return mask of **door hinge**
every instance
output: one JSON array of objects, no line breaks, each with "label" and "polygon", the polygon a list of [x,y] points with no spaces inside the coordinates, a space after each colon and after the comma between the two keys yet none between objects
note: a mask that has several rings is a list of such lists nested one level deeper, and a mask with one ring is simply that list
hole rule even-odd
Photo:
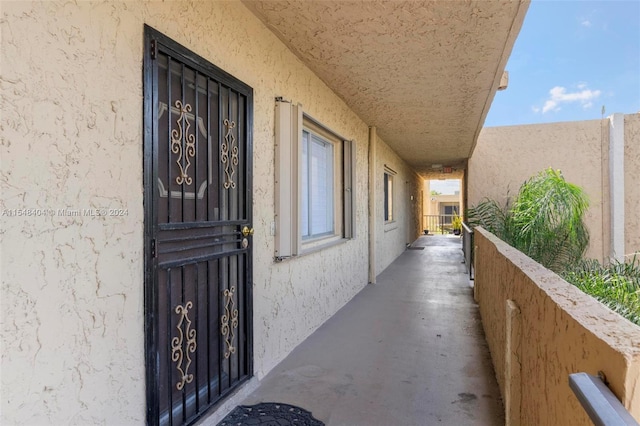
[{"label": "door hinge", "polygon": [[151,254],[152,258],[156,258],[157,256],[156,244],[156,240],[154,239],[152,239],[151,242]]},{"label": "door hinge", "polygon": [[152,60],[155,60],[157,56],[157,42],[154,38],[152,41],[151,39],[150,51],[150,55]]}]

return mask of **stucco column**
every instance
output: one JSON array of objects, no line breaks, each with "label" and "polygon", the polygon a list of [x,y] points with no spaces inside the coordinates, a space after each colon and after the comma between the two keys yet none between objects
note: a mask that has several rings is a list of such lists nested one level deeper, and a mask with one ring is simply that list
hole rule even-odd
[{"label": "stucco column", "polygon": [[460,216],[465,222],[468,221],[466,214],[467,205],[468,201],[468,190],[469,162],[470,161],[466,160],[461,183],[461,199],[460,212]]},{"label": "stucco column", "polygon": [[610,221],[611,227],[611,245],[610,260],[624,261],[625,245],[625,237],[624,233],[625,221],[624,212],[625,208],[624,201],[625,190],[624,173],[624,115],[617,113],[609,116],[609,173],[611,217]]},{"label": "stucco column", "polygon": [[377,134],[376,127],[369,127],[369,177],[368,181],[369,197],[369,230],[368,234],[369,238],[369,283],[376,283],[376,248],[375,244],[376,238],[376,164],[377,160],[376,151],[376,145]]}]

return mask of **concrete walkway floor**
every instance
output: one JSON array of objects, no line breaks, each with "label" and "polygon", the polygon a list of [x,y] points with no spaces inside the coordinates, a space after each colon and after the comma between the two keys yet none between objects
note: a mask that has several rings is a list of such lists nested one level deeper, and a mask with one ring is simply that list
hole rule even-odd
[{"label": "concrete walkway floor", "polygon": [[301,344],[263,379],[259,386],[242,404],[250,405],[262,402],[278,402],[291,404],[306,409],[327,425],[371,426],[436,425],[504,425],[503,407],[471,287],[464,267],[460,239],[444,236],[423,236],[413,243],[413,247],[424,246],[425,250],[407,250],[377,277],[377,283],[369,285]]}]

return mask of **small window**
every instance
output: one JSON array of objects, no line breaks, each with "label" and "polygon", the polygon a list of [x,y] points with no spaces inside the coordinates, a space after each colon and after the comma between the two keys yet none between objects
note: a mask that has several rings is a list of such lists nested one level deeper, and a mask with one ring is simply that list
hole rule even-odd
[{"label": "small window", "polygon": [[458,206],[456,205],[443,205],[442,207],[442,211],[444,216],[443,220],[445,224],[451,224],[454,215],[458,215]]},{"label": "small window", "polygon": [[354,238],[355,203],[355,193],[354,188],[355,158],[354,143],[343,138],[303,113],[301,105],[293,105],[289,102],[277,100],[276,105],[276,208],[275,216],[276,234],[276,259],[282,259],[317,250],[344,240]]},{"label": "small window", "polygon": [[385,166],[384,179],[384,218],[385,222],[390,222],[394,221],[393,201],[394,197],[394,178],[395,172]]},{"label": "small window", "polygon": [[335,155],[334,144],[308,129],[304,128],[303,132],[302,145],[301,180],[301,233],[303,241],[321,237],[332,236],[340,225],[335,223],[335,216],[334,206],[340,201],[335,199],[338,188],[334,185]]}]

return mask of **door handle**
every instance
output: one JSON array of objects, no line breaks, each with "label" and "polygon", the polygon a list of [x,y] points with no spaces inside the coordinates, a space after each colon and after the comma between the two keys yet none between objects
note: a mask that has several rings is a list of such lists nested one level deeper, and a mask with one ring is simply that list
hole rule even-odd
[{"label": "door handle", "polygon": [[247,227],[249,226],[244,226],[241,232],[244,235],[242,236],[248,237],[246,236],[253,235],[254,233],[254,229],[252,228]]}]

